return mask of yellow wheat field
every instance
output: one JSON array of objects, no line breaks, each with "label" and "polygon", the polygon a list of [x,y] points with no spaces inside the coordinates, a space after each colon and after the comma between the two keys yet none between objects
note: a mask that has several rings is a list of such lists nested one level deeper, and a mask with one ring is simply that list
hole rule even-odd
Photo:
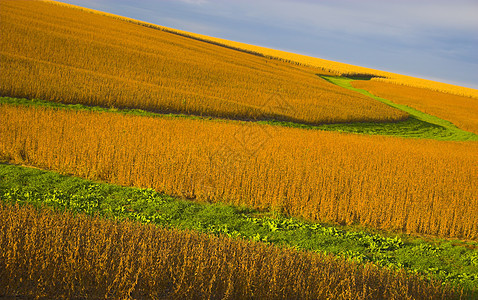
[{"label": "yellow wheat field", "polygon": [[95,14],[102,15],[140,25],[165,31],[200,40],[206,41],[231,48],[285,61],[316,67],[326,72],[330,72],[339,75],[369,74],[378,77],[371,80],[397,84],[397,85],[425,88],[434,91],[478,99],[478,90],[435,81],[429,80],[388,72],[332,61],[278,50],[232,41],[208,36],[179,30],[153,24],[132,19],[72,5],[48,0],[44,0],[44,2],[77,9]]},{"label": "yellow wheat field", "polygon": [[362,121],[393,121],[405,119],[407,114],[361,95],[330,84],[317,76],[319,70],[267,59],[154,29],[95,14],[38,1],[1,1],[1,31],[0,52],[2,63],[0,75],[0,94],[14,97],[37,98],[54,101],[123,108],[136,108],[165,113],[180,113],[238,119],[250,119],[257,120],[274,119],[316,124],[323,123]]},{"label": "yellow wheat field", "polygon": [[429,114],[434,115],[451,122],[460,128],[478,134],[478,99],[453,95],[449,95],[421,88],[398,86],[394,84],[372,81],[356,81],[351,84],[357,88],[365,89],[373,94],[390,100],[396,103],[406,105],[412,107]]},{"label": "yellow wheat field", "polygon": [[369,264],[361,265],[328,256],[283,249],[262,244],[202,235],[194,232],[162,229],[151,225],[141,225],[130,222],[120,222],[65,213],[55,213],[46,209],[39,210],[28,206],[23,207],[0,204],[0,288],[2,296],[46,298],[50,299],[73,298],[98,299],[102,298],[125,299],[382,299],[447,299],[458,298],[458,293],[436,282],[426,282],[416,276],[377,267]]},{"label": "yellow wheat field", "polygon": [[153,188],[159,191],[202,201],[223,202],[263,209],[276,209],[290,215],[316,220],[350,224],[360,224],[376,228],[472,239],[478,237],[478,175],[478,142],[448,142],[346,134],[296,129],[246,123],[242,124],[183,119],[149,118],[108,113],[97,113],[2,105],[0,109],[0,158],[7,161],[31,165],[124,185]]}]

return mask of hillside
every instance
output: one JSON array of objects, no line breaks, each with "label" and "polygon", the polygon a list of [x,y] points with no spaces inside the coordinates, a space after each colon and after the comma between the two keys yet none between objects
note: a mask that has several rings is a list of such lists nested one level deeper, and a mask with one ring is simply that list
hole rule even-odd
[{"label": "hillside", "polygon": [[253,54],[261,56],[294,63],[296,64],[316,67],[325,72],[331,72],[335,75],[346,76],[353,76],[358,75],[373,76],[372,80],[406,86],[423,88],[439,92],[478,99],[478,90],[470,88],[439,82],[374,69],[332,61],[274,49],[232,41],[184,31],[132,19],[73,5],[61,3],[50,0],[42,0],[42,1],[58,5],[77,9],[95,14],[99,14],[150,28],[153,28],[191,38]]},{"label": "hillside", "polygon": [[214,299],[478,299],[478,123],[478,97],[475,90],[198,35],[54,1],[0,1],[0,298]]},{"label": "hillside", "polygon": [[478,100],[473,98],[447,94],[427,89],[415,87],[405,87],[386,82],[374,81],[356,81],[352,83],[354,87],[365,89],[378,96],[389,99],[395,103],[409,106],[451,122],[458,127],[473,133],[478,134]]},{"label": "hillside", "polygon": [[0,95],[33,98],[60,102],[123,108],[138,108],[154,112],[187,114],[249,120],[280,120],[311,124],[376,121],[394,121],[406,119],[407,114],[356,93],[336,87],[319,78],[316,74],[330,74],[315,68],[298,66],[263,58],[158,30],[95,14],[43,2],[2,1],[1,17],[2,39],[0,46],[2,65]]},{"label": "hillside", "polygon": [[478,142],[463,143],[364,136],[250,124],[234,124],[175,118],[147,118],[108,112],[101,113],[37,108],[0,106],[4,126],[0,129],[0,159],[47,169],[58,170],[79,176],[125,185],[153,188],[158,191],[199,201],[222,202],[262,209],[275,209],[287,215],[299,216],[309,220],[361,225],[391,230],[473,239],[478,238],[478,227],[475,217],[478,213],[478,177],[474,176],[478,162]]}]

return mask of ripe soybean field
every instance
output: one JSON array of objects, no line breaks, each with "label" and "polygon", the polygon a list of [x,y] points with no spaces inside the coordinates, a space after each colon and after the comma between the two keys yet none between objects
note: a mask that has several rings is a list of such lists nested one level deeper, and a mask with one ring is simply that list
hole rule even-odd
[{"label": "ripe soybean field", "polygon": [[[52,1],[0,1],[0,59],[0,271],[0,296],[42,297],[185,298],[380,298],[449,299],[476,295],[478,219],[478,153],[475,90],[208,37]],[[70,177],[44,172],[34,184],[30,172],[9,164],[20,164],[58,172]],[[79,192],[61,182],[76,179]],[[421,236],[426,242],[407,242]],[[117,188],[123,194],[107,193]]]},{"label": "ripe soybean field", "polygon": [[353,297],[370,298],[411,297],[416,299],[441,298],[458,298],[460,293],[435,281],[426,281],[414,275],[378,268],[371,264],[362,265],[333,257],[279,248],[267,245],[204,235],[189,231],[169,230],[125,221],[118,222],[68,213],[55,213],[49,210],[0,204],[0,287],[4,288],[3,293],[11,292],[22,297],[39,297],[132,298],[136,299],[167,298],[196,299],[202,298],[265,299],[289,298],[304,299],[312,298],[319,299],[349,299]]},{"label": "ripe soybean field", "polygon": [[[395,123],[396,136],[423,138],[439,140],[464,141],[478,141],[478,135],[471,130],[477,122],[474,112],[478,112],[476,100],[471,98],[450,95],[419,88],[400,87],[392,84],[378,83],[362,80],[357,80],[341,77],[321,76],[325,79],[332,83],[357,92],[370,97],[409,114],[408,120]],[[379,97],[360,87],[369,87],[376,86],[382,93],[379,95],[386,95],[387,99]],[[406,104],[411,102],[418,105],[423,111],[418,110],[410,106],[404,105],[403,101],[392,101],[389,99],[398,99],[405,99]],[[446,119],[442,119],[434,115],[425,113],[431,108],[432,111],[437,111],[439,116],[443,115]],[[409,93],[408,98],[406,91],[410,92],[410,89],[416,92],[413,96]],[[451,120],[469,131],[458,128]],[[434,109],[440,102],[443,108]],[[420,105],[424,100],[428,101],[428,105]],[[405,125],[409,123],[416,124],[415,127]],[[428,100],[428,97],[437,97],[433,100]],[[387,127],[384,124],[380,127]],[[462,118],[457,117],[461,114]],[[425,92],[425,96],[421,94]]]},{"label": "ripe soybean field", "polygon": [[417,87],[448,94],[468,97],[478,99],[478,91],[475,89],[418,78],[354,65],[293,53],[223,39],[184,31],[166,27],[106,13],[73,5],[47,0],[43,2],[53,3],[61,6],[75,9],[124,21],[145,27],[158,29],[163,31],[233,49],[260,56],[305,66],[311,66],[319,69],[323,72],[332,73],[332,75],[350,77],[358,76],[373,77],[374,81],[384,82],[404,86]]},{"label": "ripe soybean field", "polygon": [[205,120],[150,118],[117,114],[2,105],[0,109],[3,125],[0,130],[0,154],[3,160],[46,168],[121,184],[152,188],[166,193],[204,201],[232,203],[262,209],[275,209],[290,215],[301,216],[310,220],[322,220],[348,224],[356,223],[377,228],[462,238],[476,238],[478,231],[476,218],[477,185],[476,166],[478,162],[478,142],[450,142],[350,135],[246,123],[240,124],[216,123]]},{"label": "ripe soybean field", "polygon": [[361,263],[372,263],[378,266],[414,274],[428,279],[439,280],[444,284],[456,287],[471,295],[478,293],[478,242],[450,240],[430,240],[402,234],[374,233],[369,229],[323,224],[282,216],[276,212],[263,212],[246,207],[221,204],[199,203],[159,193],[151,189],[142,189],[97,182],[28,167],[24,167],[0,163],[0,199],[9,204],[31,205],[37,207],[48,207],[58,211],[67,211],[118,220],[131,220],[141,223],[154,224],[163,228],[175,228],[183,230],[192,230],[211,235],[254,241],[295,249],[330,255]]},{"label": "ripe soybean field", "polygon": [[460,128],[478,134],[478,100],[473,98],[453,95],[449,95],[442,93],[421,88],[399,86],[389,83],[373,81],[356,81],[351,84],[355,87],[367,90],[376,95],[390,100],[396,103],[406,105],[449,121],[458,126]]},{"label": "ripe soybean field", "polygon": [[366,97],[329,84],[315,75],[320,70],[309,67],[303,67],[267,59],[150,28],[99,15],[39,1],[1,1],[1,15],[2,39],[0,43],[0,52],[3,67],[0,76],[0,94],[13,97],[36,98],[59,102],[122,108],[135,108],[164,113],[179,113],[237,119],[260,120],[279,120],[310,124],[377,121],[395,121],[407,119],[407,114]]}]

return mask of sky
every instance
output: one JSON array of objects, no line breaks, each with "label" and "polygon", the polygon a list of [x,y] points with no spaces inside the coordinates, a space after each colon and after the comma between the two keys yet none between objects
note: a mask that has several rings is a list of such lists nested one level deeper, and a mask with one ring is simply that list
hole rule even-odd
[{"label": "sky", "polygon": [[313,0],[117,0],[61,0],[63,2],[99,10],[160,25],[215,37],[282,50],[396,73],[434,80],[478,89],[478,0]]}]

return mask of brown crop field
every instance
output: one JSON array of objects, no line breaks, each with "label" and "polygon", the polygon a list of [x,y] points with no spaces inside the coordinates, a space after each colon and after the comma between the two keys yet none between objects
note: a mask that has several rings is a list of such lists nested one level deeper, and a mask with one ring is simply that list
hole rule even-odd
[{"label": "brown crop field", "polygon": [[149,118],[111,113],[84,112],[2,105],[0,109],[0,159],[12,162],[31,165],[125,185],[153,188],[160,191],[201,201],[224,202],[264,209],[275,209],[290,215],[345,224],[356,224],[392,230],[473,239],[478,237],[478,175],[478,142],[444,142],[334,133],[246,123],[231,123],[175,118]]},{"label": "brown crop field", "polygon": [[[453,299],[477,294],[478,269],[478,142],[473,134],[456,129],[441,118],[478,135],[478,90],[421,79],[200,35],[54,1],[28,1],[0,0],[0,198],[0,298],[44,299]],[[16,164],[59,172],[30,173],[8,164]],[[379,97],[354,91],[349,82],[358,78],[371,80],[353,81],[352,85]],[[115,187],[106,183],[147,189]],[[91,179],[86,181],[61,174]]]},{"label": "brown crop field", "polygon": [[364,89],[377,96],[388,99],[396,103],[406,105],[451,122],[460,128],[478,134],[478,99],[467,97],[446,94],[425,89],[412,87],[406,87],[384,82],[372,81],[356,81],[352,83],[353,87]]},{"label": "brown crop field", "polygon": [[279,248],[262,244],[203,235],[193,232],[161,229],[151,225],[141,225],[131,222],[120,222],[65,213],[55,213],[47,209],[40,210],[27,206],[9,206],[0,203],[0,296],[33,297],[54,299],[67,298],[161,299],[370,299],[456,299],[460,294],[436,282],[427,282],[413,275],[381,268],[368,264],[362,265],[327,256]]},{"label": "brown crop field", "polygon": [[0,52],[2,64],[0,75],[0,94],[14,97],[37,98],[52,101],[122,108],[135,108],[164,113],[180,113],[238,119],[277,119],[311,124],[362,121],[394,121],[406,119],[407,114],[366,97],[330,84],[318,77],[316,73],[330,74],[315,68],[299,66],[244,53],[177,35],[112,18],[39,1],[1,1],[1,31]]},{"label": "brown crop field", "polygon": [[306,66],[318,68],[323,72],[330,72],[336,75],[349,76],[360,74],[365,74],[375,76],[372,80],[377,81],[397,84],[403,86],[418,87],[448,94],[463,96],[478,99],[478,90],[470,88],[414,77],[353,65],[299,54],[242,43],[184,31],[153,24],[132,19],[98,11],[77,6],[48,0],[44,0],[44,2],[75,9],[120,20],[127,21],[127,22],[161,30],[223,46],[262,56]]}]

